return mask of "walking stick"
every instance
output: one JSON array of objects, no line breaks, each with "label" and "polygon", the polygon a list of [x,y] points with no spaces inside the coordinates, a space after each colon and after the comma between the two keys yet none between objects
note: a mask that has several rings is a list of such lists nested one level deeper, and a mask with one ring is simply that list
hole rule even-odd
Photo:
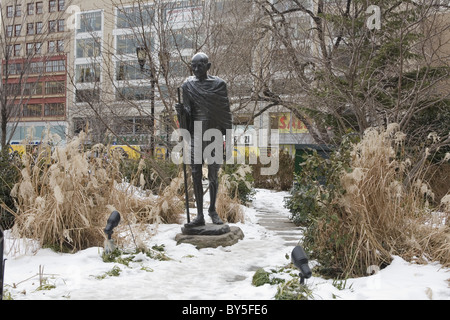
[{"label": "walking stick", "polygon": [[4,273],[5,261],[3,257],[4,255],[3,248],[4,250],[4,236],[2,228],[0,227],[0,271],[0,300],[3,300],[3,289]]},{"label": "walking stick", "polygon": [[[185,203],[187,219],[187,223],[191,222],[190,221],[189,206],[188,185],[187,181],[186,160],[185,148],[183,148],[183,170],[184,178],[185,198]],[[180,127],[184,129],[187,129],[186,121],[186,117],[184,113],[184,111],[182,114],[178,114],[179,119],[180,123]],[[178,103],[181,104],[181,101],[180,88],[177,88],[178,98]]]}]

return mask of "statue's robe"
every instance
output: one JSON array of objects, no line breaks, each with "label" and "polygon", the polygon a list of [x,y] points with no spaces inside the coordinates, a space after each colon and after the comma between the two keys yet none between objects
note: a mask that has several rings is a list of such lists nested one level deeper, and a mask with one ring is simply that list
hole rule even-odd
[{"label": "statue's robe", "polygon": [[226,85],[225,81],[218,77],[213,76],[209,76],[203,81],[199,81],[195,76],[190,76],[181,86],[183,94],[183,102],[186,118],[186,128],[192,135],[194,131],[194,121],[202,121],[203,132],[209,129],[218,129],[225,135],[227,129],[232,129],[232,118]]}]

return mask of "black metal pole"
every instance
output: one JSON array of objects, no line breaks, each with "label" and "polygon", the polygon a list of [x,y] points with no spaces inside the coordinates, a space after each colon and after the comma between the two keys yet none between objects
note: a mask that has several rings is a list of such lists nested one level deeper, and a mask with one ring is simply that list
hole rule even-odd
[{"label": "black metal pole", "polygon": [[[185,150],[183,147],[183,170],[184,178],[185,198],[185,203],[187,219],[187,223],[190,223],[189,202],[188,188],[187,177],[187,173],[185,157],[187,156],[184,151]],[[184,113],[182,114],[178,114],[179,119],[180,123],[180,127],[185,129],[187,128],[186,123],[186,118]],[[181,104],[181,99],[180,88],[177,88],[178,98],[178,103]]]},{"label": "black metal pole", "polygon": [[2,228],[0,227],[0,271],[0,300],[4,299],[3,298],[3,290],[4,272],[5,263],[4,260],[4,236]]}]

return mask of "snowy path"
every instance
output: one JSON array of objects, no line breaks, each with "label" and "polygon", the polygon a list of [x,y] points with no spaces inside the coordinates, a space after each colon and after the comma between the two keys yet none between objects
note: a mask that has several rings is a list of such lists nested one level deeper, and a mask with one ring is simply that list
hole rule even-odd
[{"label": "snowy path", "polygon": [[302,235],[302,231],[300,227],[298,227],[289,219],[290,213],[286,208],[282,207],[280,209],[280,204],[282,204],[284,199],[288,194],[287,192],[275,192],[270,190],[258,189],[253,207],[257,212],[256,216],[258,219],[258,224],[269,230],[274,231],[276,235],[285,240],[285,246],[296,246]]}]

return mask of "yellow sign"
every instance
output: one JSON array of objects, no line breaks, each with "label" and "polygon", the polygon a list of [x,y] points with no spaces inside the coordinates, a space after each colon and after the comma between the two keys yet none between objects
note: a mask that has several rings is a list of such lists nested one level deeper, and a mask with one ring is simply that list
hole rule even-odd
[{"label": "yellow sign", "polygon": [[278,128],[280,133],[306,133],[309,131],[306,127],[303,122],[298,119],[290,113],[279,113],[278,115],[277,113],[278,121]]}]

